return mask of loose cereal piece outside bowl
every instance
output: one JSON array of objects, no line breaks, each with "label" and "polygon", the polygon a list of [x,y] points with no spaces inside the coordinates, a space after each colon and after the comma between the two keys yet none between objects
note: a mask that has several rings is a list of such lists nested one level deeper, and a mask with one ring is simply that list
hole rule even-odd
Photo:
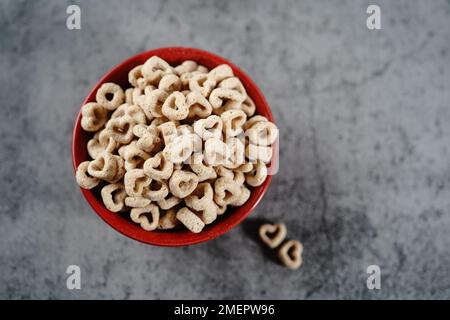
[{"label": "loose cereal piece outside bowl", "polygon": [[[165,246],[185,246],[205,242],[224,234],[237,225],[250,214],[257,205],[265,193],[273,177],[269,174],[263,184],[252,189],[250,198],[241,207],[230,208],[213,223],[206,226],[201,233],[193,233],[186,229],[170,231],[159,230],[147,231],[143,229],[129,218],[122,214],[109,211],[102,202],[100,191],[95,189],[91,190],[80,188],[87,201],[96,213],[108,224],[122,234],[135,240],[152,245]],[[113,82],[124,88],[130,87],[128,76],[130,70],[143,63],[153,56],[158,56],[166,61],[172,66],[178,65],[187,60],[192,60],[210,69],[225,63],[231,67],[235,75],[241,80],[248,94],[256,105],[256,113],[265,117],[270,121],[275,122],[268,104],[257,86],[246,74],[233,64],[225,59],[209,52],[193,48],[179,47],[171,47],[169,48],[162,48],[145,52],[132,57],[121,63],[108,72],[94,87],[83,102],[82,106],[89,102],[95,102],[97,92],[101,85],[108,82]],[[75,172],[79,164],[89,159],[86,145],[93,134],[82,129],[81,124],[81,109],[75,121],[72,140],[72,155]],[[276,167],[278,153],[274,152],[269,171]],[[273,148],[278,147],[275,143]]]}]

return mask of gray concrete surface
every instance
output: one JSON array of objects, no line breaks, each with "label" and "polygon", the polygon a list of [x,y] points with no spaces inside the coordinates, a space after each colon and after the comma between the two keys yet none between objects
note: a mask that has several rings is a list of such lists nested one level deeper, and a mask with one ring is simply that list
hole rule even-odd
[{"label": "gray concrete surface", "polygon": [[[257,298],[270,299],[450,298],[450,171],[449,158],[450,136],[450,1],[288,1],[10,1],[0,0],[0,94],[1,100],[0,151],[0,298],[75,299]],[[271,106],[281,131],[281,166],[265,198],[247,221],[219,239],[192,247],[172,249],[147,246],[125,238],[107,226],[92,212],[79,191],[73,177],[70,146],[72,126],[81,102],[95,82],[110,68],[125,58],[145,50],[172,45],[199,47],[227,57],[248,72],[260,86]],[[288,223],[289,237],[301,240],[305,246],[303,267],[297,272],[288,271],[272,261],[254,239],[254,230],[262,218]],[[370,31],[365,27],[366,9],[369,3],[378,3],[382,10],[382,30]],[[72,3],[80,4],[82,13],[82,30],[73,32],[66,29],[66,7]],[[70,264],[80,265],[82,272],[82,290],[67,291],[65,269]],[[372,264],[381,266],[382,290],[371,291],[366,288],[366,267]]]}]

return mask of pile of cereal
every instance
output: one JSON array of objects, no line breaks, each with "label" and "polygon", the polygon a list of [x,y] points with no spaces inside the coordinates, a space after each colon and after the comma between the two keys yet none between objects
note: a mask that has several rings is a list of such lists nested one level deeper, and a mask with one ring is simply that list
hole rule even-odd
[{"label": "pile of cereal", "polygon": [[88,103],[82,107],[81,127],[85,130],[95,134],[86,147],[92,160],[83,162],[77,168],[76,178],[79,186],[86,189],[101,188],[101,197],[107,209],[113,212],[129,212],[131,219],[148,232],[157,229],[168,230],[183,225],[192,232],[197,233],[225,212],[228,206],[235,207],[243,205],[250,197],[252,187],[260,186],[267,177],[267,164],[271,161],[273,144],[278,136],[277,127],[263,116],[255,115],[255,106],[241,82],[228,65],[220,65],[210,71],[193,61],[185,61],[174,68],[161,58],[154,56],[129,72],[129,81],[132,87],[125,90],[113,83],[104,83],[96,92],[96,102]]}]

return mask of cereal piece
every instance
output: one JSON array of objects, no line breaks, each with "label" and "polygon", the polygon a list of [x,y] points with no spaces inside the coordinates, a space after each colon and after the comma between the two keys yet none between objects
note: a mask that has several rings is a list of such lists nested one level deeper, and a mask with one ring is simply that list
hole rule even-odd
[{"label": "cereal piece", "polygon": [[240,105],[246,99],[238,91],[230,89],[222,88],[215,88],[211,93],[209,97],[209,101],[213,109],[213,112],[217,111],[218,108],[227,110],[232,109],[239,109]]},{"label": "cereal piece", "polygon": [[233,180],[236,184],[241,185],[243,185],[245,181],[245,176],[242,172],[236,171],[232,171],[233,173]]},{"label": "cereal piece", "polygon": [[102,145],[102,151],[99,155],[104,152],[112,154],[116,149],[119,144],[111,137],[109,137],[105,134],[101,134],[105,131],[101,131],[103,132],[99,132],[99,134],[94,136],[95,139],[98,139],[98,143]]},{"label": "cereal piece", "polygon": [[123,210],[125,206],[124,199],[125,201],[126,195],[124,185],[121,183],[114,183],[116,184],[111,184],[104,186],[101,190],[101,195],[103,202],[108,210],[114,212],[118,212]]},{"label": "cereal piece", "polygon": [[245,163],[245,146],[243,142],[239,139],[234,137],[230,137],[226,139],[226,144],[230,153],[230,155],[226,162],[224,164],[225,167],[233,169],[237,168],[243,164]]},{"label": "cereal piece", "polygon": [[124,116],[116,118],[109,120],[106,126],[106,134],[111,137],[117,142],[121,144],[126,144],[130,143],[134,136],[133,133],[133,128],[136,122],[129,116],[124,114]]},{"label": "cereal piece", "polygon": [[112,154],[113,150],[115,149],[116,143],[112,138],[109,138],[109,142],[103,153],[100,154],[95,160],[91,161],[88,167],[88,171],[90,175],[102,180],[112,183],[118,182],[123,176],[125,172],[124,163],[123,159],[118,156]]},{"label": "cereal piece", "polygon": [[[157,133],[157,138],[155,138],[153,146],[151,152],[153,155],[163,150],[165,146],[164,142],[160,134],[159,130],[155,127]],[[153,125],[150,125],[150,127],[154,127]]]},{"label": "cereal piece", "polygon": [[262,146],[269,146],[274,143],[278,136],[278,130],[276,126],[272,123],[268,121],[257,122],[246,131],[246,135],[247,135],[251,144]]},{"label": "cereal piece", "polygon": [[201,154],[194,154],[190,164],[189,164],[193,172],[198,176],[199,182],[202,182],[211,179],[215,179],[217,176],[216,171],[215,171],[213,166],[210,166],[204,163],[204,156]]},{"label": "cereal piece", "polygon": [[123,103],[116,109],[111,113],[110,118],[110,119],[114,119],[119,118],[125,115],[126,114],[126,110],[130,105],[131,104]]},{"label": "cereal piece", "polygon": [[205,182],[203,183],[199,183],[197,187],[190,195],[185,198],[185,202],[187,206],[196,211],[201,212],[200,217],[205,224],[210,224],[216,219],[217,215],[217,208],[213,200],[213,189],[209,183]]},{"label": "cereal piece", "polygon": [[214,192],[212,187],[208,182],[204,182],[199,184],[198,184],[196,188],[189,196],[185,198],[185,201],[187,205],[195,210],[202,210],[207,206],[213,201],[213,196]]},{"label": "cereal piece", "polygon": [[[106,147],[105,148],[105,152],[113,154],[112,153],[115,151],[118,144],[112,137],[109,137],[107,141]],[[106,143],[106,140],[105,141]]]},{"label": "cereal piece", "polygon": [[159,143],[160,138],[159,138],[157,129],[156,128],[152,126],[141,125],[137,125],[133,127],[133,134],[137,137],[139,138],[136,143],[136,147],[148,153],[152,151],[157,143]]},{"label": "cereal piece", "polygon": [[226,137],[233,137],[237,136],[243,132],[243,126],[246,121],[246,115],[243,111],[239,110],[228,110],[221,114],[221,118],[223,123],[223,131]]},{"label": "cereal piece", "polygon": [[216,85],[216,81],[212,78],[208,76],[209,75],[204,73],[200,73],[193,76],[189,79],[189,89],[193,92],[198,92],[205,97],[208,97],[213,89],[214,89]]},{"label": "cereal piece", "polygon": [[167,98],[168,97],[168,93],[163,90],[159,89],[154,89],[156,90],[153,90],[147,94],[145,96],[142,107],[143,110],[147,116],[147,117],[152,116],[156,118],[159,118],[163,116],[162,112],[162,108],[163,104]]},{"label": "cereal piece", "polygon": [[[111,140],[114,140],[115,144],[116,143],[115,147],[117,147],[119,143],[112,138],[108,133],[105,127],[104,129],[96,133],[94,136],[95,137],[98,139],[99,143],[105,146],[109,146],[111,144]],[[109,148],[108,149],[109,151]]]},{"label": "cereal piece", "polygon": [[146,106],[146,97],[150,96],[151,95],[153,91],[157,90],[158,88],[151,85],[149,85],[145,87],[144,92],[141,96],[137,103],[143,110],[148,120],[149,121],[151,121],[155,118],[149,109],[150,108],[145,108]]},{"label": "cereal piece", "polygon": [[134,104],[133,102],[133,100],[134,102],[133,95],[134,88],[130,88],[126,89],[124,93],[125,95],[125,103],[130,105]]},{"label": "cereal piece", "polygon": [[144,164],[144,171],[146,175],[152,179],[157,180],[165,180],[169,179],[172,174],[173,170],[173,163],[167,160],[166,156],[163,152],[159,152],[153,157],[146,160]]},{"label": "cereal piece", "polygon": [[181,201],[181,199],[174,196],[170,196],[172,197],[165,198],[157,201],[158,204],[160,208],[164,210],[168,210],[179,204]]},{"label": "cereal piece", "polygon": [[232,170],[229,169],[224,167],[225,166],[217,166],[216,165],[215,170],[218,176],[223,177],[228,177],[232,179],[234,178],[234,174]]},{"label": "cereal piece", "polygon": [[143,90],[136,88],[134,89],[133,94],[133,104],[139,106],[144,112],[148,120],[151,121],[154,117],[148,109],[149,108],[145,108],[146,106],[146,101],[147,97],[151,95],[151,93],[157,89],[157,88],[151,85],[147,85]]},{"label": "cereal piece", "polygon": [[144,89],[144,96],[147,95],[153,91],[159,88],[156,87],[158,86],[150,85],[146,85]]},{"label": "cereal piece", "polygon": [[150,156],[149,154],[137,147],[137,141],[134,141],[129,144],[120,148],[118,152],[121,157],[125,160],[125,166],[126,170],[129,170],[141,167],[144,163]]},{"label": "cereal piece", "polygon": [[260,115],[256,115],[248,119],[247,120],[243,127],[244,127],[245,132],[246,131],[250,128],[255,124],[259,122],[265,122],[269,120],[265,117]]},{"label": "cereal piece", "polygon": [[142,89],[142,90],[149,84],[147,80],[143,77],[142,70],[142,65],[139,65],[134,68],[129,72],[128,76],[128,80],[131,85],[136,88]]},{"label": "cereal piece", "polygon": [[126,197],[125,200],[125,204],[127,207],[136,208],[142,208],[148,206],[150,203],[151,205],[151,200],[140,196],[136,197]]},{"label": "cereal piece", "polygon": [[[145,89],[137,88],[131,88],[131,97],[132,103],[129,104],[132,105],[137,105],[141,107],[142,107],[144,98],[145,98]],[[126,98],[127,100],[127,97]]]},{"label": "cereal piece", "polygon": [[142,109],[139,106],[135,105],[130,105],[125,103],[120,106],[112,113],[111,118],[111,119],[115,119],[120,118],[126,116],[130,117],[136,124],[145,124],[146,122],[146,116]]},{"label": "cereal piece", "polygon": [[249,162],[246,162],[241,165],[233,170],[244,173],[247,173],[253,170],[253,164]]},{"label": "cereal piece", "polygon": [[174,164],[174,170],[182,170],[184,165],[184,163],[176,163],[178,164]]},{"label": "cereal piece", "polygon": [[242,96],[242,97],[246,98],[247,96],[246,90],[245,89],[241,81],[236,77],[230,77],[220,82],[218,86],[219,88],[223,88],[235,90],[239,92]]},{"label": "cereal piece", "polygon": [[134,169],[128,170],[125,174],[124,179],[124,183],[126,192],[129,196],[136,197],[142,196],[144,188],[150,185],[151,179],[145,175],[144,170],[140,169]]},{"label": "cereal piece", "polygon": [[247,97],[242,103],[240,107],[242,111],[243,111],[246,113],[247,117],[250,117],[254,115],[256,110],[256,107],[254,102],[248,95]]},{"label": "cereal piece", "polygon": [[[189,89],[189,83],[191,78],[199,74],[202,74],[202,72],[198,71],[195,70],[195,71],[185,73],[180,76],[180,80],[182,84],[183,89]],[[190,90],[189,91],[190,93]]]},{"label": "cereal piece", "polygon": [[255,161],[260,160],[265,163],[269,163],[271,161],[272,155],[272,149],[271,147],[263,146],[258,146],[251,144],[249,144],[246,148],[246,157],[252,161]]},{"label": "cereal piece", "polygon": [[102,153],[103,153],[106,146],[101,144],[98,139],[94,137],[88,141],[87,148],[89,156],[93,159],[95,159]]},{"label": "cereal piece", "polygon": [[226,203],[220,204],[222,205],[219,205],[215,202],[217,209],[217,215],[222,215],[226,212],[227,208],[227,204]]},{"label": "cereal piece", "polygon": [[93,138],[88,141],[87,148],[88,152],[92,159],[97,159],[108,147],[110,141],[110,137],[109,137],[107,132],[104,128],[104,130],[100,131],[95,134]]},{"label": "cereal piece", "polygon": [[159,220],[158,229],[163,230],[168,230],[173,229],[178,226],[180,222],[176,217],[177,211],[174,209],[170,209],[161,216]]},{"label": "cereal piece", "polygon": [[76,180],[78,184],[81,188],[87,189],[91,189],[95,187],[99,184],[100,180],[98,178],[91,176],[88,172],[88,167],[90,163],[89,161],[85,161],[81,163],[80,163],[77,169],[76,176]]},{"label": "cereal piece", "polygon": [[195,134],[186,134],[177,137],[169,144],[164,148],[164,151],[166,159],[175,164],[183,163],[195,152],[199,152],[202,147],[202,142],[200,138]]},{"label": "cereal piece", "polygon": [[230,204],[238,200],[241,189],[240,185],[234,182],[232,178],[226,177],[221,177],[215,180],[214,187],[214,192],[215,190],[214,199],[215,203],[221,206],[226,204]]},{"label": "cereal piece", "polygon": [[162,106],[162,114],[170,120],[179,120],[186,119],[189,113],[189,109],[186,103],[186,98],[180,91],[175,91],[170,94],[165,101]]},{"label": "cereal piece", "polygon": [[106,179],[104,180],[113,184],[119,182],[124,176],[126,171],[125,167],[125,163],[123,159],[119,156],[113,155],[114,158],[117,164],[117,169],[116,173],[114,177],[110,179]]},{"label": "cereal piece", "polygon": [[223,122],[221,118],[215,115],[212,115],[207,118],[198,120],[194,123],[194,132],[201,138],[205,141],[212,138],[221,139],[222,135]]},{"label": "cereal piece", "polygon": [[92,102],[84,105],[81,110],[82,117],[81,122],[81,127],[86,131],[93,132],[97,131],[102,128],[107,121],[107,111],[101,104]]},{"label": "cereal piece", "polygon": [[273,249],[277,247],[283,242],[286,237],[287,233],[287,229],[285,225],[286,224],[280,223],[282,224],[264,224],[260,226],[259,231],[259,235],[262,241],[268,246]]},{"label": "cereal piece", "polygon": [[102,84],[100,88],[97,90],[96,97],[96,101],[108,110],[112,111],[116,109],[123,103],[125,98],[124,93],[121,87],[116,84],[109,82],[111,83],[106,83]]},{"label": "cereal piece", "polygon": [[116,177],[118,169],[116,158],[110,153],[105,152],[94,160],[89,163],[87,170],[89,174],[93,177],[103,180],[112,180]]},{"label": "cereal piece", "polygon": [[230,152],[227,145],[223,141],[216,138],[210,138],[205,142],[204,151],[204,159],[206,164],[215,166],[222,165],[228,160],[230,156]]},{"label": "cereal piece", "polygon": [[196,215],[190,210],[188,208],[184,207],[179,210],[176,215],[176,218],[192,232],[197,233],[201,232],[205,225],[205,223]]},{"label": "cereal piece", "polygon": [[282,263],[287,267],[292,270],[296,270],[301,266],[302,262],[303,245],[299,241],[295,240],[289,240],[279,248],[278,255]]},{"label": "cereal piece", "polygon": [[172,175],[169,181],[169,185],[170,191],[173,195],[179,198],[184,198],[190,194],[194,191],[198,184],[198,179],[197,175],[191,172],[187,171],[179,170],[175,170]]},{"label": "cereal piece", "polygon": [[177,131],[178,135],[187,135],[195,133],[193,127],[191,125],[183,124],[184,125],[180,125],[177,127]]},{"label": "cereal piece", "polygon": [[231,67],[225,64],[221,64],[223,65],[220,65],[211,70],[208,75],[211,79],[214,79],[217,83],[227,78],[233,77],[234,75],[232,70]]},{"label": "cereal piece", "polygon": [[240,186],[241,185],[245,182],[245,177],[243,173],[238,171],[234,171],[230,169],[228,169],[223,166],[217,166],[216,169],[217,175],[220,177],[225,177],[230,179],[236,184]]},{"label": "cereal piece", "polygon": [[245,179],[247,184],[253,187],[257,187],[263,184],[267,177],[267,168],[265,164],[261,161],[259,160],[252,166],[252,170],[245,174]]},{"label": "cereal piece", "polygon": [[144,230],[149,231],[155,230],[158,227],[160,214],[159,209],[156,205],[152,204],[147,205],[147,206],[139,208],[135,208],[131,209],[130,216],[133,221],[140,224],[140,225]]},{"label": "cereal piece", "polygon": [[177,128],[175,122],[171,121],[168,121],[158,126],[158,130],[160,131],[164,141],[165,145],[167,145],[171,143],[178,135]]},{"label": "cereal piece", "polygon": [[193,92],[189,92],[186,97],[186,102],[189,109],[189,112],[188,117],[191,118],[197,116],[201,118],[205,118],[211,115],[212,111],[212,107],[208,100],[199,92],[195,91]]},{"label": "cereal piece", "polygon": [[166,181],[162,180],[158,181],[159,180],[152,180],[149,186],[144,189],[143,194],[144,197],[149,199],[153,201],[158,201],[164,199],[169,193],[169,189]]},{"label": "cereal piece", "polygon": [[198,211],[199,212],[199,216],[203,222],[207,225],[207,224],[211,224],[213,222],[217,219],[218,211],[218,209],[214,201],[212,201],[204,208]]},{"label": "cereal piece", "polygon": [[209,71],[210,70],[206,67],[202,65],[198,65],[197,69],[195,70],[202,73],[208,73]]},{"label": "cereal piece", "polygon": [[142,67],[142,74],[147,81],[152,84],[159,82],[161,78],[165,75],[173,72],[171,66],[165,61],[159,57],[153,56],[144,63]]},{"label": "cereal piece", "polygon": [[194,71],[197,69],[198,65],[197,63],[191,60],[186,60],[176,67],[174,68],[174,72],[179,76],[180,76],[186,73]]},{"label": "cereal piece", "polygon": [[177,75],[173,74],[168,74],[163,76],[159,83],[158,88],[167,92],[168,93],[172,93],[172,92],[181,90],[181,85],[182,87],[181,81]]},{"label": "cereal piece", "polygon": [[[161,117],[156,118],[151,121],[150,126],[156,127],[157,128],[162,124],[170,120],[168,120],[168,119],[163,116]],[[175,123],[177,123],[176,121]]]}]

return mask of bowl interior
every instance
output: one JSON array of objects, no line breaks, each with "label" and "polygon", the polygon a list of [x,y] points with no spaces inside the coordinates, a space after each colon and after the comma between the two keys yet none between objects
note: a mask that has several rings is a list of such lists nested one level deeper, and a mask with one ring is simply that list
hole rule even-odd
[{"label": "bowl interior", "polygon": [[[221,216],[214,222],[204,228],[202,232],[195,234],[187,230],[161,231],[146,231],[132,221],[124,214],[113,213],[106,209],[101,199],[99,191],[82,189],[81,190],[86,199],[96,213],[108,224],[121,233],[133,239],[150,244],[164,246],[181,246],[194,244],[210,240],[223,234],[238,224],[251,212],[261,199],[271,181],[272,176],[269,175],[263,185],[253,188],[249,200],[242,206],[238,208],[229,208],[225,214]],[[114,82],[125,88],[130,87],[128,80],[128,72],[134,67],[144,63],[149,57],[157,55],[172,65],[176,65],[186,60],[192,60],[211,69],[221,64],[229,64],[236,75],[240,79],[248,93],[255,103],[256,107],[256,113],[264,116],[274,123],[270,109],[263,95],[251,79],[243,72],[224,58],[202,50],[191,48],[175,47],[173,48],[163,48],[142,53],[127,60],[115,67],[104,76],[96,85],[86,98],[83,103],[93,102],[98,88],[105,82]],[[79,113],[76,120],[74,128],[72,146],[73,165],[75,170],[80,163],[89,159],[86,146],[88,141],[94,135],[81,129],[81,114]],[[269,169],[269,174],[274,163],[278,160],[276,151]]]}]

